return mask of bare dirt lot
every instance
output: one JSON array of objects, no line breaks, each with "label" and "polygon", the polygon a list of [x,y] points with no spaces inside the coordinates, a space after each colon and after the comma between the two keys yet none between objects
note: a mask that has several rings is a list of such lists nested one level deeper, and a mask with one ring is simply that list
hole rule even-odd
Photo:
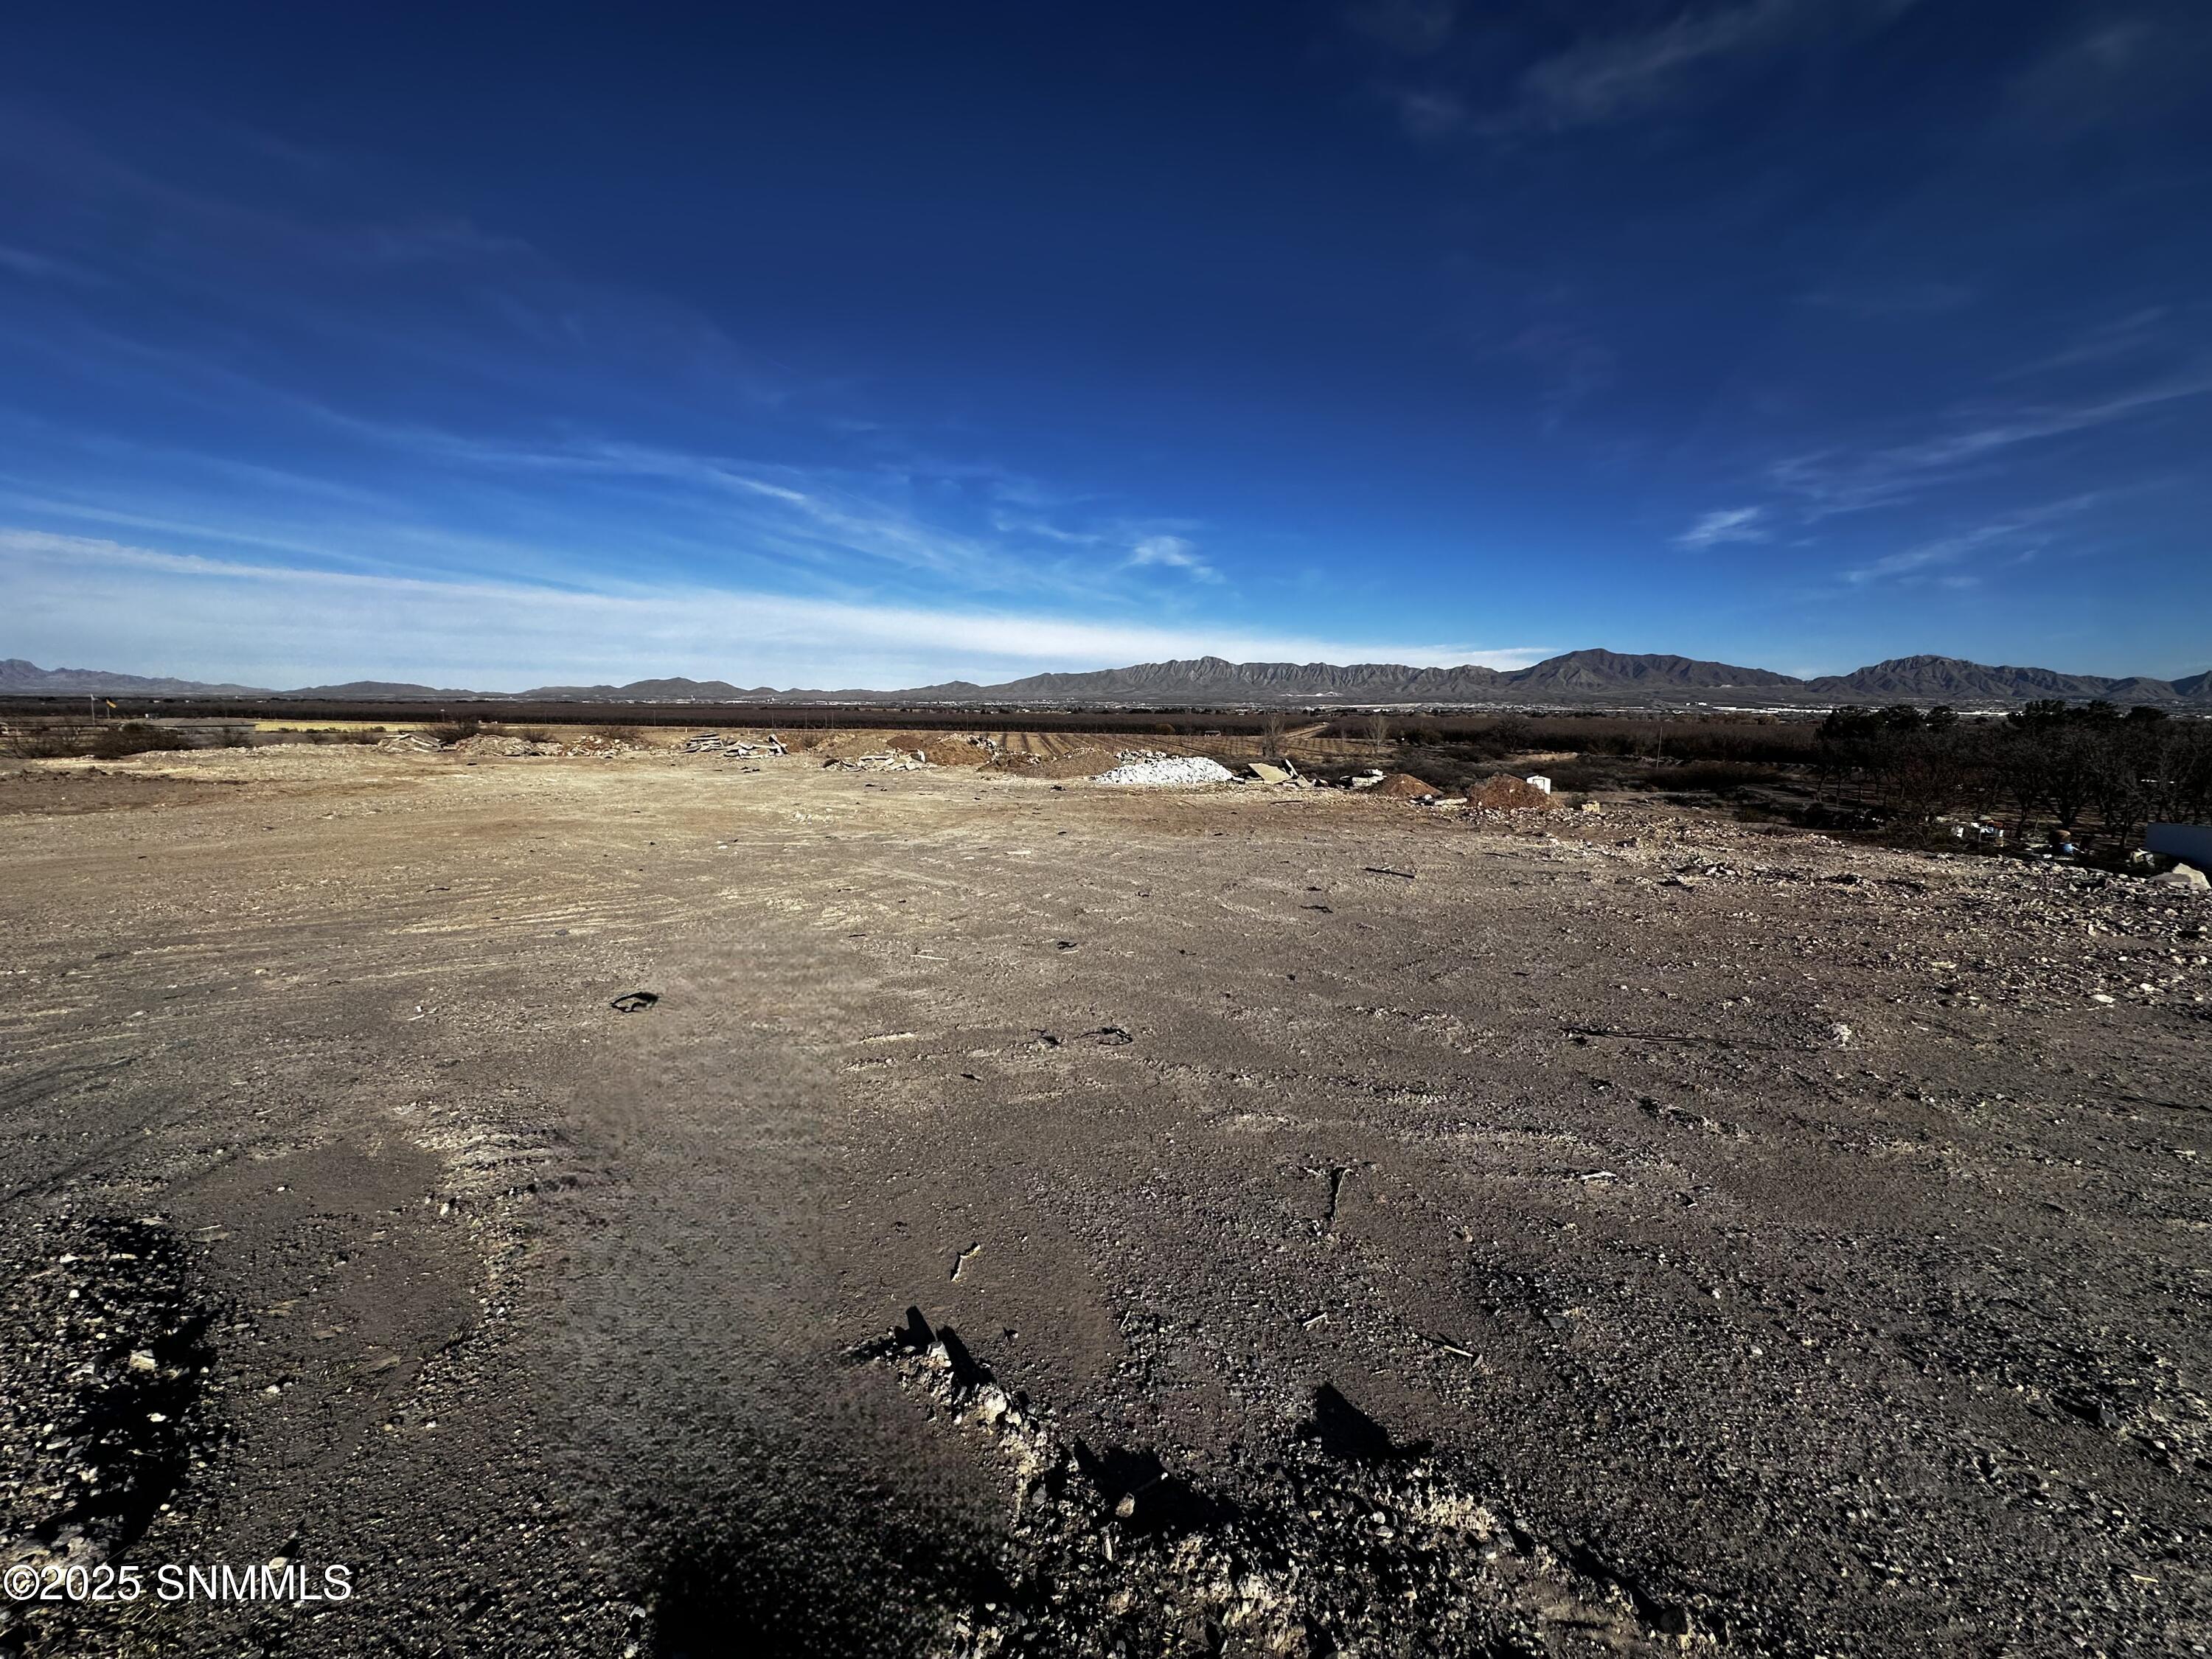
[{"label": "bare dirt lot", "polygon": [[[665,753],[538,760],[295,747],[42,766],[1,784],[0,1551],[15,1565],[142,1569],[137,1600],[0,1603],[0,1653],[695,1656],[725,1652],[1994,1655],[2201,1653],[2212,1636],[2206,1177],[2210,901],[2200,894],[1976,859],[1905,856],[1645,809],[1473,820],[1332,792],[1125,793],[967,767],[874,774]],[[272,1565],[281,1600],[216,1600],[163,1568]]]}]

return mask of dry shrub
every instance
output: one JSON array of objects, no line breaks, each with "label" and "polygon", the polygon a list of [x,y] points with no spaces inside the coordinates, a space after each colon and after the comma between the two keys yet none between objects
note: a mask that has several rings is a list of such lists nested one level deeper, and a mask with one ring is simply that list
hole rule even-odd
[{"label": "dry shrub", "polygon": [[93,738],[89,752],[97,759],[113,759],[140,753],[184,750],[195,747],[191,739],[174,731],[143,722],[131,721],[101,727]]},{"label": "dry shrub", "polygon": [[15,759],[36,759],[75,757],[87,753],[89,746],[89,734],[80,730],[58,726],[21,726],[10,729],[0,740],[0,751]]}]

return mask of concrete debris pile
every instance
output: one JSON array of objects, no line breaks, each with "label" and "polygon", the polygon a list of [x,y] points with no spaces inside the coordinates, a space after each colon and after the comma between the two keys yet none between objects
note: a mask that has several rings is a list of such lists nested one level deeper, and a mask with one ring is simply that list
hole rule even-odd
[{"label": "concrete debris pile", "polygon": [[1634,1593],[1613,1575],[1579,1570],[1576,1550],[1549,1547],[1499,1508],[1468,1491],[1431,1457],[1426,1443],[1403,1444],[1331,1386],[1316,1390],[1310,1420],[1218,1476],[1224,1489],[1212,1492],[1142,1449],[1093,1449],[1061,1429],[1052,1413],[1001,1383],[950,1328],[934,1329],[917,1309],[901,1327],[851,1356],[890,1369],[906,1394],[995,1463],[1007,1495],[1009,1521],[994,1550],[999,1591],[945,1608],[937,1650],[984,1659],[1047,1652],[1079,1656],[1193,1650],[1189,1632],[1209,1632],[1218,1651],[1283,1654],[1371,1652],[1648,1652],[1711,1629],[1703,1609]]},{"label": "concrete debris pile", "polygon": [[1142,787],[1194,787],[1231,781],[1234,775],[1227,768],[1206,757],[1170,757],[1146,750],[1122,756],[1122,763],[1097,776],[1096,781],[1104,784]]},{"label": "concrete debris pile", "polygon": [[478,757],[525,757],[630,752],[640,746],[619,739],[589,735],[565,744],[548,738],[535,738],[495,731],[481,732],[452,743],[444,743],[423,731],[407,731],[384,738],[375,745],[380,751],[392,753],[452,753]]},{"label": "concrete debris pile", "polygon": [[1538,810],[1562,810],[1553,799],[1548,779],[1527,780],[1504,775],[1482,780],[1464,794],[1450,794],[1417,775],[1402,772],[1386,774],[1377,769],[1351,776],[1346,781],[1350,790],[1370,793],[1380,799],[1403,800],[1437,809],[1467,808],[1474,812],[1515,812]]},{"label": "concrete debris pile", "polygon": [[556,746],[549,752],[589,757],[611,757],[639,751],[645,745],[599,733],[588,733],[562,746]]},{"label": "concrete debris pile", "polygon": [[507,734],[484,732],[463,739],[449,747],[455,751],[471,755],[515,757],[557,755],[563,752],[560,744],[549,741],[538,741]]},{"label": "concrete debris pile", "polygon": [[687,738],[680,746],[684,753],[715,753],[739,758],[750,757],[758,754],[783,755],[788,752],[778,736],[772,733],[763,742],[748,741],[715,732],[702,732]]},{"label": "concrete debris pile", "polygon": [[824,763],[825,769],[878,771],[908,771],[928,769],[932,764],[923,750],[890,750],[846,758],[833,758]]}]

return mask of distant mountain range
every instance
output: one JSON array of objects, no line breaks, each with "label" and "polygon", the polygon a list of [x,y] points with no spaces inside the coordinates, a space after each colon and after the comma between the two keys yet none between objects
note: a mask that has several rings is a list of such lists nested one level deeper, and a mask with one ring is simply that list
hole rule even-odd
[{"label": "distant mountain range", "polygon": [[2175,681],[2063,673],[2047,669],[1989,665],[1929,654],[1892,659],[1844,674],[1803,679],[1768,671],[1662,654],[1627,654],[1595,648],[1560,655],[1522,669],[1232,662],[1213,656],[1080,673],[1047,673],[988,686],[963,681],[898,690],[797,690],[676,678],[635,681],[626,685],[547,686],[508,695],[368,680],[285,690],[68,668],[45,670],[21,659],[0,660],[0,695],[239,697],[375,702],[430,701],[605,702],[726,703],[881,702],[902,703],[1162,706],[1285,704],[1596,706],[1707,705],[1778,707],[1901,702],[1994,708],[2044,697],[2212,708],[2212,670]]},{"label": "distant mountain range", "polygon": [[113,694],[118,692],[146,696],[183,696],[274,695],[265,689],[225,684],[213,684],[166,678],[151,678],[101,671],[65,668],[44,670],[22,659],[0,659],[0,695],[38,696]]},{"label": "distant mountain range", "polygon": [[1086,673],[1048,673],[990,686],[957,682],[896,694],[913,701],[1166,703],[1296,702],[1387,704],[1657,702],[1798,705],[1904,701],[1975,706],[2013,703],[2049,697],[2162,704],[2212,703],[2212,672],[2172,682],[2141,677],[2112,678],[1975,663],[1929,654],[1892,659],[1845,674],[1803,679],[1769,671],[1663,654],[1629,654],[1592,648],[1557,656],[1518,671],[1481,667],[1414,668],[1399,665],[1236,664],[1212,656]]}]

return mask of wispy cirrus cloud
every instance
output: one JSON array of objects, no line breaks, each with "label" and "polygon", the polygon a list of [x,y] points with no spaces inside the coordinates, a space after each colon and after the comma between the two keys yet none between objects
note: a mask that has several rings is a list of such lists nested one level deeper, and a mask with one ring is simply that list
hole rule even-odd
[{"label": "wispy cirrus cloud", "polygon": [[106,285],[106,279],[74,261],[47,253],[43,253],[16,246],[0,245],[0,270],[24,278],[40,281],[56,281],[96,286]]},{"label": "wispy cirrus cloud", "polygon": [[[1146,569],[1176,571],[1206,583],[1224,580],[1181,524],[1172,530],[1153,523],[1086,515],[1073,525],[1052,521],[1036,508],[1017,514],[998,505],[997,474],[986,471],[980,479],[910,465],[893,476],[755,462],[657,446],[583,436],[550,442],[489,441],[410,427],[382,429],[382,440],[467,466],[574,474],[608,481],[644,481],[702,494],[732,505],[732,529],[747,526],[759,538],[766,518],[781,527],[774,546],[811,548],[823,555],[855,557],[986,592],[1045,592],[1091,599],[1114,597],[1114,572]],[[981,496],[984,522],[973,531],[948,527],[886,495],[913,494],[918,483],[941,498],[937,485],[960,484]],[[1116,562],[1071,556],[1071,549],[1121,555]]]},{"label": "wispy cirrus cloud", "polygon": [[1887,25],[1917,0],[1750,0],[1674,7],[1655,21],[1583,31],[1569,44],[1540,52],[1522,64],[1500,95],[1490,53],[1450,54],[1455,14],[1452,8],[1401,0],[1376,0],[1344,14],[1348,29],[1401,60],[1376,82],[1413,136],[1431,139],[1462,131],[1498,137],[1535,131],[1559,132],[1671,113],[1694,105],[1778,58],[1857,40]]},{"label": "wispy cirrus cloud", "polygon": [[288,685],[362,676],[513,690],[543,684],[678,673],[750,684],[891,689],[959,678],[988,681],[1051,668],[1086,668],[1212,653],[1243,659],[1522,666],[1545,654],[1538,649],[1346,640],[1014,610],[859,604],[706,586],[661,586],[612,580],[568,585],[300,568],[26,529],[0,529],[0,563],[16,603],[11,641],[33,659],[132,669],[147,665],[187,677]]},{"label": "wispy cirrus cloud", "polygon": [[1999,467],[2024,447],[2113,425],[2212,392],[2212,369],[2188,368],[2124,388],[2083,398],[1979,401],[1957,408],[1923,434],[1901,441],[1857,446],[1828,446],[1787,455],[1768,465],[1765,477],[1776,489],[1793,498],[1807,517],[1820,518],[1902,504],[1940,486]]},{"label": "wispy cirrus cloud", "polygon": [[[118,409],[156,399],[227,422],[283,428],[286,449],[313,448],[315,459],[193,521],[229,460],[172,449],[151,478],[108,440],[72,434],[75,458],[116,474],[103,500],[52,505],[80,522],[178,526],[200,541],[316,550],[308,556],[364,562],[368,541],[388,555],[457,544],[419,520],[544,521],[561,508],[536,548],[485,549],[484,564],[559,577],[613,525],[629,526],[627,557],[740,568],[754,581],[821,593],[959,593],[996,603],[1024,595],[1119,608],[1226,577],[1185,522],[1024,479],[983,458],[924,459],[899,431],[760,358],[693,307],[573,276],[529,244],[449,214],[386,214],[347,199],[344,168],[317,164],[328,198],[313,216],[236,202],[118,160],[69,125],[0,105],[0,182],[33,206],[32,222],[76,227],[69,254],[0,245],[0,276],[89,274],[131,291],[180,293],[200,321],[152,335],[88,309],[0,319],[0,344],[100,384]],[[341,472],[410,473],[421,483],[341,522],[304,501],[316,463]],[[666,431],[684,426],[783,452],[775,459],[669,441]],[[297,367],[336,353],[349,372],[303,381]],[[176,252],[148,270],[138,248],[151,239]]]},{"label": "wispy cirrus cloud", "polygon": [[2188,0],[2134,0],[2134,3],[2083,8],[2077,27],[2061,34],[2010,86],[2001,118],[2008,142],[2062,142],[2087,129],[2157,119],[2201,99],[2208,67],[2212,69],[2212,15]]},{"label": "wispy cirrus cloud", "polygon": [[1698,551],[1724,544],[1763,542],[1770,538],[1765,509],[1756,505],[1709,511],[1699,517],[1689,528],[1674,538],[1675,545]]},{"label": "wispy cirrus cloud", "polygon": [[1753,3],[1683,9],[1656,27],[1593,37],[1532,65],[1522,77],[1521,118],[1555,128],[1604,123],[1660,109],[1688,95],[1701,76],[1796,40],[1814,28],[1832,27],[1834,9],[1816,0],[1751,0]]},{"label": "wispy cirrus cloud", "polygon": [[588,392],[603,402],[622,378],[678,382],[768,410],[818,396],[822,389],[774,364],[696,307],[656,292],[580,276],[527,240],[483,227],[462,213],[389,203],[353,171],[331,163],[317,175],[317,208],[270,207],[240,185],[224,191],[171,176],[163,159],[124,160],[77,125],[19,102],[0,100],[0,190],[21,231],[10,234],[7,269],[135,295],[170,296],[198,316],[191,331],[167,331],[157,343],[105,330],[108,349],[159,351],[211,381],[229,375],[282,380],[295,362],[338,355],[358,364],[441,377],[448,395],[498,386],[555,408]]},{"label": "wispy cirrus cloud", "polygon": [[2028,562],[2057,543],[2064,521],[2087,514],[2105,498],[2093,492],[2041,504],[1877,557],[1843,572],[1844,581],[1859,588],[1892,581],[1908,586],[1930,581],[1954,589],[1979,586],[1982,574],[1956,569],[1961,564],[1996,556],[2009,564]]},{"label": "wispy cirrus cloud", "polygon": [[1764,480],[1808,520],[1895,507],[1948,486],[1992,479],[2048,443],[2154,420],[2212,392],[2212,313],[2197,306],[2153,305],[2136,307],[2075,331],[2053,349],[1989,374],[1979,391],[1946,409],[1852,442],[1831,442],[1800,448],[1767,462]]},{"label": "wispy cirrus cloud", "polygon": [[1864,319],[1887,319],[1933,316],[1960,311],[1973,303],[1978,291],[1970,283],[1923,278],[1923,280],[1828,284],[1802,295],[1803,305]]},{"label": "wispy cirrus cloud", "polygon": [[1170,534],[1158,534],[1144,537],[1132,548],[1127,562],[1133,567],[1152,566],[1183,571],[1195,580],[1209,582],[1221,581],[1220,574],[1200,556],[1195,544],[1185,537]]}]

